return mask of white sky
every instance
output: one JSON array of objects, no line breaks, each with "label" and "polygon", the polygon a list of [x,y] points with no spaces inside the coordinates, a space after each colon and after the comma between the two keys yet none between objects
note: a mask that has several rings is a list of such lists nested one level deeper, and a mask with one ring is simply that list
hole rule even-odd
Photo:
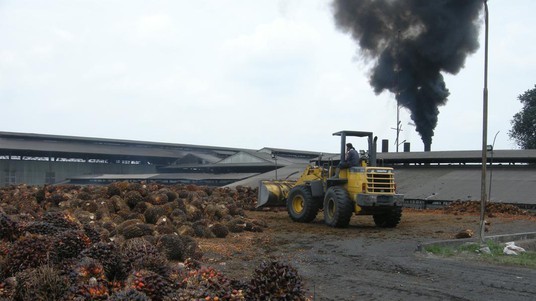
[{"label": "white sky", "polygon": [[[390,151],[395,150],[396,102],[392,94],[375,95],[368,83],[366,63],[360,59],[357,46],[350,36],[336,29],[329,0],[160,0],[156,1],[114,0],[0,0],[0,100],[1,108],[0,131],[121,139],[257,149],[268,147],[330,152],[339,152],[339,139],[331,134],[340,130],[373,131],[380,139],[390,139]],[[512,116],[522,108],[517,96],[536,85],[536,0],[490,0],[489,93],[488,145],[497,133],[495,149],[517,148],[508,137]],[[484,32],[482,26],[479,51],[467,59],[465,68],[456,76],[446,75],[446,82],[451,94],[446,105],[441,108],[431,150],[478,150],[482,143],[482,110],[484,47]],[[401,109],[402,130],[400,139],[410,142],[412,151],[423,151],[420,137],[411,125],[408,113]]]}]

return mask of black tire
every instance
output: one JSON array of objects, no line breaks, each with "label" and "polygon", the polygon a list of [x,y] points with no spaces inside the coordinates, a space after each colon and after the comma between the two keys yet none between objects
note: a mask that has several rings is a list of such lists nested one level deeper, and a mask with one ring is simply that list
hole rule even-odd
[{"label": "black tire", "polygon": [[320,207],[320,203],[317,199],[313,198],[310,189],[306,186],[301,185],[293,188],[290,190],[287,200],[287,209],[289,216],[293,221],[306,223],[314,220],[315,219]]},{"label": "black tire", "polygon": [[350,199],[347,191],[341,187],[335,186],[330,188],[329,188],[324,199],[324,220],[327,225],[334,227],[340,228],[347,227],[350,221],[351,217],[354,212],[354,204]]},{"label": "black tire", "polygon": [[399,223],[401,219],[402,213],[402,208],[398,207],[381,214],[374,214],[373,217],[375,223],[378,227],[387,228],[392,228],[396,227]]}]

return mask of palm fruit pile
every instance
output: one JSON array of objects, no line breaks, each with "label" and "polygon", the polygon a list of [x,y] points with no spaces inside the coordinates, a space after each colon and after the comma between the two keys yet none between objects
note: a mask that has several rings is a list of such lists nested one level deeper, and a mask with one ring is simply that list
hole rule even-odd
[{"label": "palm fruit pile", "polygon": [[[500,203],[494,202],[486,202],[485,213],[490,217],[502,214],[518,216],[536,216],[533,212],[528,211],[511,204]],[[455,201],[443,208],[445,213],[457,215],[458,214],[468,213],[473,214],[479,213],[481,209],[481,201]]]},{"label": "palm fruit pile", "polygon": [[279,263],[263,264],[252,276],[251,281],[229,279],[215,268],[201,266],[200,260],[204,257],[197,243],[198,238],[224,239],[228,234],[246,231],[259,232],[268,227],[264,221],[247,218],[246,211],[255,206],[256,190],[239,186],[235,189],[203,187],[188,185],[167,186],[152,184],[119,182],[105,186],[31,186],[23,185],[0,188],[0,300],[168,300],[306,300],[300,278],[292,267]]}]

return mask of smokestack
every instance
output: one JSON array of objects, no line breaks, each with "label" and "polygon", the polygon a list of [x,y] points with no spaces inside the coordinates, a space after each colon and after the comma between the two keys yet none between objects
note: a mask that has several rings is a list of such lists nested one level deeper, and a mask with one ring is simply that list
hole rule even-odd
[{"label": "smokestack", "polygon": [[389,143],[388,139],[383,139],[382,142],[382,153],[386,153],[389,152]]},{"label": "smokestack", "polygon": [[450,93],[444,82],[443,73],[457,74],[464,66],[467,55],[474,53],[478,49],[479,15],[483,5],[482,0],[358,0],[334,0],[333,4],[335,21],[339,29],[352,35],[358,44],[363,58],[367,61],[373,61],[369,81],[375,93],[379,94],[386,90],[395,94],[398,104],[408,109],[426,149],[430,149],[435,128],[438,121],[439,107],[445,104]]},{"label": "smokestack", "polygon": [[431,150],[431,143],[426,144],[425,142],[424,147],[424,151],[426,152],[430,152]]},{"label": "smokestack", "polygon": [[410,144],[409,142],[405,142],[403,146],[404,148],[404,152],[410,152]]}]

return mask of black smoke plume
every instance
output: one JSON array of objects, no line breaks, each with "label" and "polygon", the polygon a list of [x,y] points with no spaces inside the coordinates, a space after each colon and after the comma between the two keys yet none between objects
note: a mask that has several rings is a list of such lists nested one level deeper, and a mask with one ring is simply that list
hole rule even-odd
[{"label": "black smoke plume", "polygon": [[365,59],[374,61],[370,76],[370,83],[377,94],[387,90],[395,94],[399,104],[408,109],[425,146],[425,150],[429,150],[438,120],[439,111],[438,107],[445,104],[450,93],[445,84],[442,72],[457,74],[464,66],[467,55],[474,53],[479,47],[478,38],[480,23],[480,11],[483,7],[483,0],[334,0],[333,4],[335,21],[339,29],[352,35],[358,44]]}]

